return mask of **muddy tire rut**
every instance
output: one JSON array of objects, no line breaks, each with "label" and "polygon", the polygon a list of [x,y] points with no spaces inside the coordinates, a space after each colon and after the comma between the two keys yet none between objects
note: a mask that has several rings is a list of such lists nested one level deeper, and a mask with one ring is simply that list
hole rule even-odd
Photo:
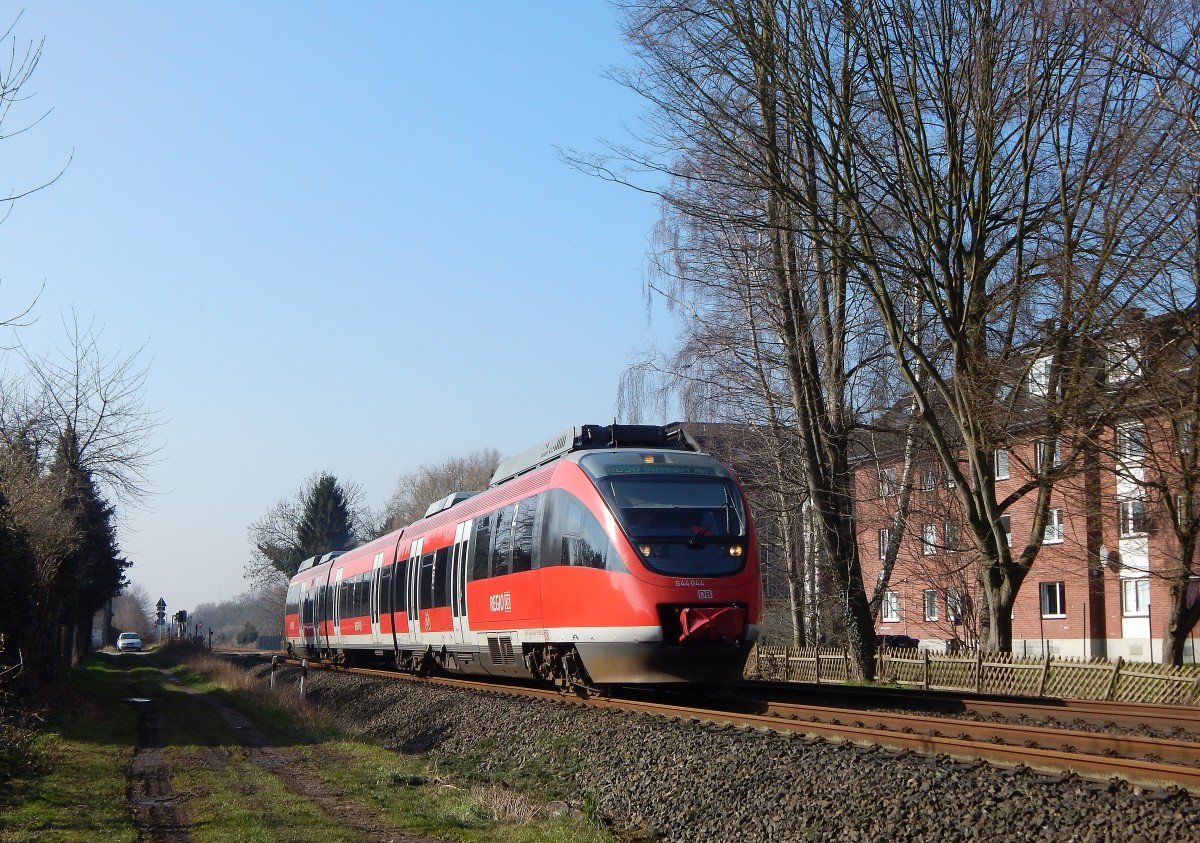
[{"label": "muddy tire rut", "polygon": [[[239,745],[235,748],[217,746],[203,747],[189,758],[188,767],[194,770],[198,764],[215,771],[227,770],[235,753],[275,776],[289,792],[309,800],[343,826],[355,832],[356,839],[377,843],[437,843],[433,839],[407,835],[379,822],[370,809],[327,784],[310,770],[308,760],[275,745],[240,712],[213,696],[193,689],[180,687],[187,693],[195,695],[216,710],[233,729]],[[192,836],[186,809],[187,795],[177,792],[171,781],[172,770],[163,753],[166,742],[161,700],[148,697],[131,696],[127,700],[138,712],[137,744],[127,772],[127,805],[141,843],[190,843]],[[178,686],[174,677],[164,671],[164,679]]]}]

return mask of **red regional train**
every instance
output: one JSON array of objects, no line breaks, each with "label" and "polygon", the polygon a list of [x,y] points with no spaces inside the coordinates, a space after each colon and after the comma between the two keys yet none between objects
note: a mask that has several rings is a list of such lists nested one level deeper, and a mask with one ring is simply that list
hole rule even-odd
[{"label": "red regional train", "polygon": [[286,647],[293,655],[342,663],[386,662],[414,672],[444,671],[553,681],[561,688],[587,689],[610,684],[737,680],[761,625],[762,600],[756,541],[745,497],[734,473],[707,454],[677,423],[668,426],[620,425],[575,427],[500,464],[486,492],[454,494],[430,506],[422,520],[349,551],[308,559],[290,583],[285,608]]}]

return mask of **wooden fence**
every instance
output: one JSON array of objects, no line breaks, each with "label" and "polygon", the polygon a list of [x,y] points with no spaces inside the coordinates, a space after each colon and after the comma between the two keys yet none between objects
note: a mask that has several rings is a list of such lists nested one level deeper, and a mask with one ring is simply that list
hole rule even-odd
[{"label": "wooden fence", "polygon": [[[880,648],[876,657],[876,682],[931,689],[1032,696],[1181,705],[1200,705],[1200,665],[1175,666],[1101,659],[1081,660],[1046,657],[1019,657],[1008,654],[975,652],[945,653]],[[747,678],[818,683],[845,683],[853,677],[848,651],[832,648],[757,645],[746,668]]]}]

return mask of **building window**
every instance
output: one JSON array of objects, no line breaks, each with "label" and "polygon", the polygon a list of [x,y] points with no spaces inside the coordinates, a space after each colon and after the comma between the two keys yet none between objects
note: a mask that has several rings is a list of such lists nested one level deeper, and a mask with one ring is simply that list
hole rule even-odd
[{"label": "building window", "polygon": [[1141,349],[1141,342],[1136,336],[1112,343],[1109,347],[1107,354],[1107,377],[1109,382],[1115,384],[1122,383],[1130,378],[1140,376],[1142,371],[1139,357]]},{"label": "building window", "polygon": [[1149,615],[1150,599],[1150,582],[1148,578],[1131,578],[1122,580],[1122,614],[1126,617],[1144,617]]},{"label": "building window", "polygon": [[1180,455],[1189,456],[1192,452],[1194,437],[1194,419],[1189,418],[1177,420],[1175,424],[1175,430],[1177,451]]},{"label": "building window", "polygon": [[1140,462],[1143,456],[1145,435],[1143,426],[1139,423],[1119,426],[1116,431],[1116,446],[1118,458],[1123,462]]},{"label": "building window", "polygon": [[922,554],[927,556],[936,554],[936,526],[932,524],[924,524],[922,527]]},{"label": "building window", "polygon": [[1001,528],[1004,534],[1005,545],[1011,548],[1011,538],[1012,534],[1011,523],[1011,518],[1007,515],[1002,515],[1000,519]]},{"label": "building window", "polygon": [[1062,513],[1060,508],[1052,508],[1047,510],[1047,516],[1043,536],[1043,543],[1061,543],[1064,539],[1064,533],[1062,517]]},{"label": "building window", "polygon": [[950,588],[946,590],[946,601],[948,618],[953,625],[957,625],[961,623],[962,619],[962,598],[961,593],[958,589]]},{"label": "building window", "polygon": [[891,542],[892,528],[883,528],[879,530],[879,558],[885,560],[888,548]]},{"label": "building window", "polygon": [[1066,617],[1065,588],[1062,581],[1040,583],[1041,607],[1041,617]]},{"label": "building window", "polygon": [[938,597],[936,589],[927,589],[923,591],[924,619],[927,621],[934,621],[938,620]]},{"label": "building window", "polygon": [[957,521],[945,521],[943,527],[943,544],[946,551],[951,553],[959,551],[960,533],[960,523]]},{"label": "building window", "polygon": [[[1035,469],[1040,473],[1043,467],[1046,454],[1047,448],[1050,443],[1038,440],[1035,444]],[[1051,462],[1050,467],[1055,468],[1060,466],[1062,461],[1061,456],[1061,447],[1059,442],[1056,438],[1053,442],[1053,452],[1050,458]]]},{"label": "building window", "polygon": [[933,491],[936,486],[937,480],[936,470],[933,466],[927,465],[922,468],[922,478],[921,487],[922,491]]},{"label": "building window", "polygon": [[1047,356],[1036,359],[1031,366],[1028,378],[1028,390],[1031,396],[1043,398],[1050,394],[1050,380],[1052,361],[1052,356]]},{"label": "building window", "polygon": [[1147,530],[1146,506],[1144,500],[1138,499],[1121,501],[1119,517],[1119,536],[1125,537],[1144,534]]},{"label": "building window", "polygon": [[1007,449],[997,449],[995,452],[995,479],[1000,480],[1009,478],[1009,453]]},{"label": "building window", "polygon": [[898,592],[892,591],[886,591],[884,597],[882,611],[882,618],[883,622],[897,622],[900,620],[899,597]]},{"label": "building window", "polygon": [[1186,530],[1195,518],[1196,514],[1195,502],[1194,498],[1189,506],[1189,496],[1185,493],[1175,495],[1175,512],[1176,522],[1178,526]]},{"label": "building window", "polygon": [[896,469],[893,467],[886,467],[879,470],[879,493],[881,497],[890,497],[897,495],[897,484]]}]

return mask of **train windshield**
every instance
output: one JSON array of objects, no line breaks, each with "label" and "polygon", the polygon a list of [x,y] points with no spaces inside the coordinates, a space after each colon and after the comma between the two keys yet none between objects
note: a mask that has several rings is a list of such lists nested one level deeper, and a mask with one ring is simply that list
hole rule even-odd
[{"label": "train windshield", "polygon": [[747,519],[741,495],[730,474],[711,457],[685,452],[656,452],[638,453],[602,452],[581,457],[580,464],[592,477],[645,564],[657,573],[674,576],[728,576],[743,569],[747,544]]}]

